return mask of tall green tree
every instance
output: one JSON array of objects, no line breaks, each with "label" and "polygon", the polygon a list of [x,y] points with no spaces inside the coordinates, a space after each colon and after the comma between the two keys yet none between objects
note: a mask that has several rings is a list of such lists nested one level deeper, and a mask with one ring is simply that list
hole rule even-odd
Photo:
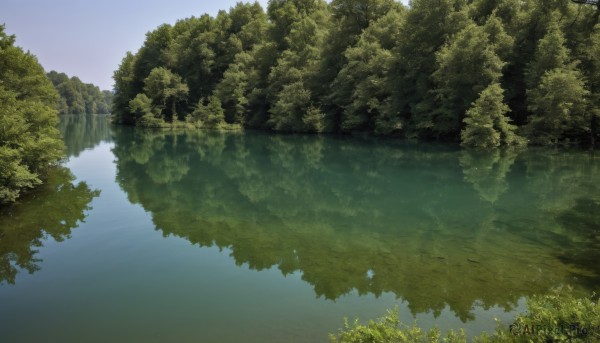
[{"label": "tall green tree", "polygon": [[227,68],[222,72],[222,76],[214,90],[214,95],[219,97],[225,112],[225,121],[238,124],[244,123],[250,126],[261,126],[266,120],[266,113],[264,97],[264,91],[268,74],[277,57],[276,50],[271,42],[267,43],[269,30],[269,25],[266,15],[258,3],[250,4],[239,4],[230,10],[228,17],[230,22],[228,32],[231,42],[239,42],[231,45],[237,47],[228,51]]},{"label": "tall green tree", "polygon": [[530,139],[536,143],[547,144],[554,144],[565,139],[572,139],[583,136],[588,136],[591,130],[587,103],[588,91],[581,73],[577,68],[578,61],[572,61],[569,57],[571,53],[565,45],[565,38],[557,22],[555,21],[550,24],[547,34],[539,41],[534,58],[527,71],[527,83],[529,87],[527,92],[528,108],[532,113],[529,118],[529,122],[526,128]]},{"label": "tall green tree", "polygon": [[529,89],[535,88],[540,82],[545,73],[551,70],[567,66],[570,62],[570,52],[566,46],[566,41],[563,33],[557,21],[552,21],[545,36],[538,42],[534,57],[526,71],[526,81]]},{"label": "tall green tree", "polygon": [[481,148],[494,148],[503,145],[512,145],[525,143],[523,139],[515,134],[516,126],[511,124],[509,119],[506,115],[510,110],[508,106],[504,103],[503,94],[503,90],[499,84],[495,82],[482,91],[479,97],[467,112],[464,121],[466,125],[461,132],[461,137],[462,145],[466,147]]},{"label": "tall green tree", "polygon": [[246,70],[245,66],[251,67],[248,64],[251,57],[248,53],[241,53],[236,56],[236,63],[233,63],[224,74],[222,79],[215,89],[215,93],[218,98],[224,102],[223,106],[226,110],[224,116],[228,122],[235,123],[243,123],[247,114],[248,103],[249,103],[248,97],[249,73],[252,70]]},{"label": "tall green tree", "polygon": [[224,74],[222,79],[215,89],[215,94],[221,100],[225,113],[226,121],[230,123],[243,123],[246,127],[259,128],[267,128],[268,112],[268,100],[269,74],[279,55],[274,42],[269,42],[255,45],[251,51],[239,53],[235,60]]},{"label": "tall green tree", "polygon": [[340,71],[331,86],[331,100],[343,110],[341,121],[341,129],[346,132],[355,130],[368,131],[374,130],[378,134],[388,134],[401,128],[401,123],[395,118],[384,117],[381,110],[382,103],[389,94],[384,87],[393,58],[392,50],[400,38],[400,31],[404,18],[404,11],[402,7],[396,7],[365,29],[356,45],[347,49],[345,55],[347,62]]},{"label": "tall green tree", "polygon": [[135,61],[133,65],[132,91],[134,92],[132,97],[143,91],[145,80],[155,68],[168,66],[173,60],[173,56],[170,52],[170,48],[173,43],[173,27],[167,24],[163,24],[153,31],[147,33],[145,43],[139,50],[136,55]]},{"label": "tall green tree", "polygon": [[542,2],[530,0],[526,1],[518,1],[512,5],[516,10],[515,15],[503,18],[505,24],[511,36],[515,37],[515,48],[507,60],[508,64],[503,79],[503,86],[506,90],[507,102],[511,108],[513,118],[518,125],[527,124],[529,112],[528,110],[527,89],[531,89],[529,73],[531,66],[531,61],[535,58],[538,42],[547,34],[549,26],[556,25],[563,27],[575,26],[583,17],[579,18],[579,13],[586,13],[586,6],[579,6],[569,1],[546,1]]},{"label": "tall green tree", "polygon": [[465,113],[472,103],[478,98],[479,94],[491,84],[498,81],[501,76],[504,63],[496,53],[496,49],[484,27],[470,23],[452,39],[451,43],[441,49],[437,55],[437,69],[432,75],[437,84],[433,95],[439,104],[418,119],[420,127],[429,129],[435,136],[443,138],[453,138],[460,131]]},{"label": "tall green tree", "polygon": [[[590,92],[587,112],[589,117],[589,125],[590,129],[588,142],[593,146],[600,141],[600,54],[600,23],[595,25],[588,38],[584,40],[581,46],[581,61],[580,68],[587,82],[588,89]],[[597,12],[600,13],[600,8]]]},{"label": "tall green tree", "polygon": [[316,76],[318,75],[321,49],[325,31],[321,28],[327,19],[327,13],[322,11],[314,11],[293,24],[289,34],[286,38],[288,49],[283,52],[269,75],[268,99],[272,105],[269,111],[270,115],[268,123],[275,131],[306,131],[313,132],[322,130],[325,124],[323,115],[318,110],[319,106],[318,95],[314,90],[318,87],[316,83]]},{"label": "tall green tree", "polygon": [[136,57],[131,52],[127,52],[117,70],[113,73],[114,87],[115,93],[112,102],[112,117],[114,122],[125,124],[135,124],[135,119],[129,109],[129,103],[137,94],[134,85],[134,68]]},{"label": "tall green tree", "polygon": [[394,58],[385,86],[391,94],[386,101],[384,116],[405,123],[403,133],[408,136],[430,136],[429,129],[433,126],[427,117],[435,106],[431,100],[431,91],[434,87],[434,82],[431,76],[436,68],[436,51],[442,48],[453,35],[461,30],[468,24],[467,5],[466,1],[456,0],[413,0],[400,33],[401,39],[397,47],[393,50]]},{"label": "tall green tree", "polygon": [[323,100],[325,109],[332,114],[330,126],[335,130],[339,129],[348,130],[348,125],[343,123],[343,110],[337,98],[336,89],[339,85],[334,82],[339,73],[349,61],[346,51],[356,46],[362,33],[373,23],[391,11],[397,11],[404,7],[400,3],[390,0],[335,0],[330,3],[331,19],[330,27],[327,31],[321,61],[319,77],[319,83],[321,87],[318,92],[325,95]]},{"label": "tall green tree", "polygon": [[189,90],[188,86],[182,80],[180,76],[163,67],[159,67],[152,70],[150,74],[144,81],[144,92],[152,102],[153,106],[157,108],[163,120],[171,122],[181,119],[178,115],[178,109],[182,107],[186,100]]},{"label": "tall green tree", "polygon": [[576,139],[580,137],[588,138],[590,129],[588,117],[587,98],[589,94],[580,72],[576,69],[562,68],[557,68],[545,73],[538,86],[528,92],[529,104],[529,110],[533,112],[527,127],[529,138],[539,144],[555,144],[566,139]]},{"label": "tall green tree", "polygon": [[57,94],[52,84],[48,79],[42,67],[38,62],[36,57],[15,45],[15,36],[5,34],[5,26],[0,25],[0,104],[0,173],[0,204],[11,202],[15,201],[22,192],[41,183],[48,168],[57,162],[63,155],[63,144],[57,126],[58,121],[56,109]]},{"label": "tall green tree", "polygon": [[289,46],[289,40],[285,38],[290,34],[293,25],[302,18],[310,15],[316,11],[324,10],[326,6],[325,2],[322,0],[273,0],[269,2],[267,10],[268,17],[272,24],[269,30],[271,36],[279,51],[285,51]]}]

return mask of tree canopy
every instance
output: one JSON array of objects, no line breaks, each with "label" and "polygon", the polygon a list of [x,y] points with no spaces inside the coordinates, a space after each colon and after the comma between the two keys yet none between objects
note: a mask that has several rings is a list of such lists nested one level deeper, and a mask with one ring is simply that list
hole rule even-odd
[{"label": "tree canopy", "polygon": [[63,155],[63,143],[57,128],[58,119],[55,107],[58,96],[52,84],[46,76],[42,67],[35,56],[15,45],[15,36],[5,34],[4,25],[0,25],[0,205],[15,201],[23,191],[40,184],[48,168],[59,160]]},{"label": "tree canopy", "polygon": [[[486,115],[491,119],[502,111],[503,133],[509,128],[514,139],[496,139],[500,123],[497,118],[494,130],[477,131],[486,143],[474,145],[487,146],[529,142],[543,144],[567,142],[594,143],[599,135],[600,95],[599,8],[564,0],[542,3],[531,0],[413,0],[409,7],[390,0],[337,0],[327,3],[322,0],[272,0],[265,11],[258,3],[240,3],[214,17],[207,15],[183,19],[172,25],[165,24],[148,33],[144,45],[137,53],[127,53],[115,75],[114,118],[116,122],[139,125],[170,125],[205,110],[206,99],[210,99],[216,116],[223,112],[224,123],[284,132],[365,132],[402,137],[462,141],[476,138],[463,132],[473,130],[475,108],[492,99],[500,112]],[[158,75],[164,76],[164,82],[149,84]]]}]

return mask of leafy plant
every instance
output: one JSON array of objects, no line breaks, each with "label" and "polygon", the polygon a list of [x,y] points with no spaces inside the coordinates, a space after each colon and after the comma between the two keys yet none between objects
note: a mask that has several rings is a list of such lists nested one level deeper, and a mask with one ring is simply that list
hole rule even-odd
[{"label": "leafy plant", "polygon": [[[507,327],[501,323],[493,334],[484,333],[471,339],[472,341],[484,343],[493,342],[497,343],[512,342],[593,342],[600,341],[600,303],[593,297],[579,298],[575,296],[572,288],[566,287],[553,290],[547,294],[533,296],[527,300],[528,311],[518,315],[513,324]],[[344,328],[339,331],[338,335],[330,334],[330,341],[334,343],[361,343],[414,342],[435,343],[439,342],[456,343],[466,343],[468,340],[463,329],[457,332],[452,330],[442,336],[437,328],[426,331],[414,324],[410,326],[401,323],[398,317],[398,308],[394,310],[389,310],[385,316],[375,321],[371,320],[366,324],[360,324],[358,318],[351,324],[345,319]]]}]

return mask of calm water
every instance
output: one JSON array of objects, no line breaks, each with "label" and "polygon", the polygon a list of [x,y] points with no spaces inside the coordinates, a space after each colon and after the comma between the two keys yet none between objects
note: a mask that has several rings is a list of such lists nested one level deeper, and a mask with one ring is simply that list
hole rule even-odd
[{"label": "calm water", "polygon": [[482,155],[448,146],[353,137],[272,135],[263,133],[195,133],[145,132],[126,127],[111,127],[106,117],[64,117],[61,126],[70,155],[63,168],[53,171],[47,184],[11,208],[0,211],[0,333],[6,342],[307,342],[324,341],[343,324],[343,317],[375,318],[397,305],[403,321],[429,327],[466,327],[470,335],[495,328],[495,316],[508,324],[516,311],[524,310],[524,298],[561,284],[575,285],[580,292],[590,292],[600,285],[600,158],[589,152],[541,149],[499,151]]}]

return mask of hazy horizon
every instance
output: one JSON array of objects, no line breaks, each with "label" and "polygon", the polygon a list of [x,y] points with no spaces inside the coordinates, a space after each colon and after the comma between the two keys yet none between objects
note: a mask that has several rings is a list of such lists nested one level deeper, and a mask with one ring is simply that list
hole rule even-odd
[{"label": "hazy horizon", "polygon": [[[146,33],[165,23],[174,24],[177,20],[206,13],[214,16],[221,10],[227,10],[240,1],[236,0],[209,1],[181,0],[162,1],[158,0],[144,1],[127,1],[109,0],[86,2],[75,0],[56,0],[51,2],[42,0],[3,0],[0,4],[0,24],[6,24],[6,33],[16,35],[17,39],[16,44],[37,56],[39,61],[47,72],[53,70],[66,73],[69,77],[76,76],[86,83],[92,83],[104,90],[111,90],[113,85],[112,74],[117,68],[127,51],[136,52],[144,42]],[[258,1],[266,10],[267,0]]]}]

